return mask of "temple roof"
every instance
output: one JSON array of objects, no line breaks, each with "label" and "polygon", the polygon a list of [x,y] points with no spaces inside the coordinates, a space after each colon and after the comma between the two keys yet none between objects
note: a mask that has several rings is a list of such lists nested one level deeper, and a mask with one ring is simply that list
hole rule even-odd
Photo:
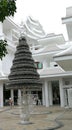
[{"label": "temple roof", "polygon": [[28,37],[34,39],[39,39],[47,36],[46,35],[46,34],[43,29],[41,25],[38,21],[33,19],[32,17],[28,16],[26,20],[23,24],[22,26],[21,24],[22,28],[23,30],[24,28],[24,32],[23,33]]},{"label": "temple roof", "polygon": [[56,61],[64,70],[68,71],[72,71],[72,45],[69,46],[71,47],[69,47],[66,49],[65,49],[58,53],[53,56],[55,62]]}]

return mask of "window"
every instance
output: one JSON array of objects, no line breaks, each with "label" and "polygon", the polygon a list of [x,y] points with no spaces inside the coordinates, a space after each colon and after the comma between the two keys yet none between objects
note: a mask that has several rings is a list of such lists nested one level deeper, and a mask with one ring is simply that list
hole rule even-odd
[{"label": "window", "polygon": [[35,62],[35,65],[37,69],[42,69],[43,68],[43,64],[40,62]]}]

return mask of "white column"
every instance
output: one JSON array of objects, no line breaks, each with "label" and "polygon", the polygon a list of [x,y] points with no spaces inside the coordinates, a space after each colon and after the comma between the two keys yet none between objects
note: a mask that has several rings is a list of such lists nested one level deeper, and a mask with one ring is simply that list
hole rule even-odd
[{"label": "white column", "polygon": [[42,104],[45,105],[46,104],[45,101],[45,86],[43,84],[42,89]]},{"label": "white column", "polygon": [[65,102],[65,106],[68,106],[68,94],[66,89],[64,89],[64,96]]},{"label": "white column", "polygon": [[1,81],[0,86],[0,107],[3,107],[3,83]]},{"label": "white column", "polygon": [[48,84],[49,86],[49,100],[51,107],[53,104],[53,98],[52,87],[51,82],[50,80]]},{"label": "white column", "polygon": [[49,90],[48,83],[45,79],[45,99],[46,107],[49,107]]},{"label": "white column", "polygon": [[64,107],[65,106],[64,93],[63,84],[63,80],[61,78],[59,81],[60,94],[60,101],[61,107]]},{"label": "white column", "polygon": [[21,91],[22,90],[18,89],[18,103],[17,101],[18,105],[21,103]]},{"label": "white column", "polygon": [[11,98],[13,101],[14,104],[14,93],[12,88],[11,91]]},{"label": "white column", "polygon": [[22,90],[18,89],[18,98],[21,98],[21,91]]},{"label": "white column", "polygon": [[68,102],[69,108],[72,108],[72,88],[68,89]]}]

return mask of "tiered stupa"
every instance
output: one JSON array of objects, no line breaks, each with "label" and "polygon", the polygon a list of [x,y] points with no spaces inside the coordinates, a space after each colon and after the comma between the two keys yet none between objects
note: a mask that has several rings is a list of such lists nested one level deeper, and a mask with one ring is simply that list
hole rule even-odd
[{"label": "tiered stupa", "polygon": [[37,86],[41,86],[39,75],[37,72],[37,70],[35,66],[34,59],[33,61],[32,55],[29,49],[29,47],[26,40],[24,36],[22,36],[19,40],[19,45],[17,46],[17,50],[15,54],[15,58],[14,58],[12,67],[11,68],[11,72],[8,77],[9,79],[9,81],[7,83],[7,88],[9,89],[13,88],[11,89],[19,89],[17,88],[21,89],[25,88],[27,89],[31,88],[29,89],[40,88]]}]

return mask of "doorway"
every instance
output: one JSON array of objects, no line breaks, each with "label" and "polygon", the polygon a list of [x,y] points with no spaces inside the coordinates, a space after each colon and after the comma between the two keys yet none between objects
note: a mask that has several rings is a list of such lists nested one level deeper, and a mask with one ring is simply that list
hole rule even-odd
[{"label": "doorway", "polygon": [[60,105],[60,94],[59,85],[59,81],[52,81],[52,87],[53,99],[53,105]]},{"label": "doorway", "polygon": [[8,106],[9,104],[10,92],[10,90],[6,89],[5,84],[3,84],[3,102],[4,106]]},{"label": "doorway", "polygon": [[31,94],[34,94],[32,95],[37,96],[39,101],[40,101],[40,105],[42,105],[42,90],[38,90],[36,91],[32,91]]}]

